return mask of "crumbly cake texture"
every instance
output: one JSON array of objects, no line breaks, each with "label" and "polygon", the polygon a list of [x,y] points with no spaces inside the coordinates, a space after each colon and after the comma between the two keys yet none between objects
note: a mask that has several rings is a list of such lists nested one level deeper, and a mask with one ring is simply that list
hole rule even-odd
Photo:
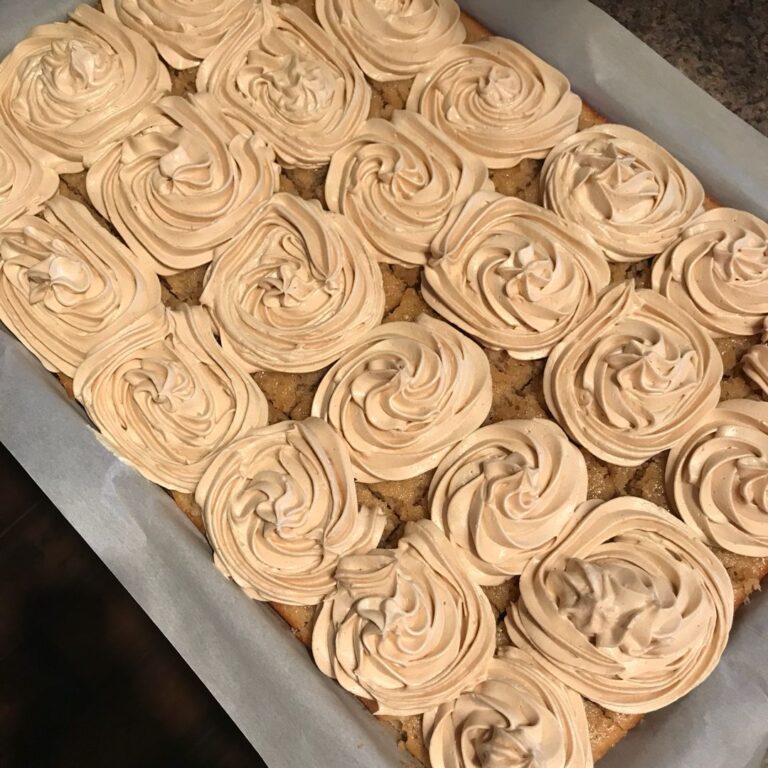
[{"label": "crumbly cake texture", "polygon": [[[486,349],[493,381],[493,403],[486,424],[508,419],[551,417],[546,408],[542,388],[543,361],[516,361],[503,352]],[[620,467],[601,461],[584,451],[589,477],[589,498],[608,499],[623,495],[637,495],[669,509],[664,489],[665,452],[636,467]],[[429,517],[427,493],[433,471],[406,481],[356,485],[360,504],[379,505],[388,517],[382,546],[394,546],[407,522]],[[269,401],[269,422],[308,418],[315,391],[327,368],[310,374],[257,373],[253,376]],[[421,268],[381,264],[386,301],[384,322],[415,319],[421,312],[436,316],[420,295]],[[748,397],[761,398],[761,389],[742,372],[741,358],[760,337],[724,338],[716,341],[724,364],[721,400]],[[642,719],[639,715],[617,714],[586,700],[591,747],[596,761],[617,743]],[[491,178],[498,192],[541,205],[539,177],[543,161],[526,160],[514,168],[491,171]],[[768,559],[742,556],[714,549],[732,579],[736,606],[744,602],[768,573]],[[206,266],[162,278],[164,304],[171,307],[199,302]],[[282,170],[280,190],[325,203],[323,187],[327,166],[317,170]],[[412,80],[371,84],[373,93],[370,117],[390,118],[393,110],[404,109]],[[427,754],[422,735],[420,715],[402,718],[384,717],[399,731],[401,746],[427,765]],[[498,586],[484,588],[497,617],[497,644],[501,647],[510,643],[502,624],[507,605],[517,595],[517,578]],[[310,645],[315,608],[272,604],[306,646]],[[612,283],[633,278],[639,287],[651,287],[651,261],[610,264]],[[101,223],[117,237],[115,229],[90,206],[85,187],[85,173],[61,175],[60,193],[86,204]],[[173,95],[194,92],[197,67],[180,71],[170,68]],[[202,532],[202,515],[191,494],[171,492],[175,502]],[[465,13],[461,18],[467,30],[467,42],[478,42],[491,34]],[[584,104],[578,129],[607,121]],[[315,20],[314,0],[286,0],[299,7]],[[72,397],[71,379],[58,376],[68,395]],[[715,201],[707,197],[706,208],[716,207]],[[363,702],[372,710],[373,703]]]}]

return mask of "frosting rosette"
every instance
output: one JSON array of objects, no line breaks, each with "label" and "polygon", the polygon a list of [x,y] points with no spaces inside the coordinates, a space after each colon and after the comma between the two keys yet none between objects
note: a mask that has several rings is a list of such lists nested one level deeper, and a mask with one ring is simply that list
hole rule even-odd
[{"label": "frosting rosette", "polygon": [[377,546],[387,519],[377,510],[358,507],[351,466],[345,447],[333,429],[322,420],[310,418],[302,421],[285,421],[254,430],[246,436],[224,447],[210,463],[195,491],[196,500],[201,507],[206,534],[213,549],[216,566],[254,599],[298,605],[318,604],[334,590],[334,573],[340,558],[348,554],[364,553]]},{"label": "frosting rosette", "polygon": [[460,45],[445,49],[429,66],[417,75],[407,101],[407,110],[419,112],[442,132],[478,156],[492,169],[515,167],[526,158],[541,159],[559,142],[576,131],[581,110],[581,100],[572,92],[565,76],[521,45],[502,37],[492,37],[476,44]]},{"label": "frosting rosette", "polygon": [[545,357],[554,345],[582,321],[596,306],[598,295],[610,282],[610,269],[599,250],[586,232],[538,206],[493,192],[479,192],[469,200],[459,215],[451,221],[432,243],[432,257],[423,271],[422,294],[426,302],[439,314],[490,348],[504,350],[513,358],[527,360]]},{"label": "frosting rosette", "polygon": [[751,335],[762,331],[764,319],[768,313],[768,224],[747,212],[725,208],[707,210],[691,221],[679,237],[654,263],[652,273],[652,287],[685,309],[715,337],[734,335]]},{"label": "frosting rosette", "polygon": [[170,77],[149,43],[140,36],[87,5],[80,5],[71,13],[69,22],[48,24],[36,27],[30,36],[21,41],[0,65],[0,117],[10,127],[36,147],[41,161],[59,173],[75,173],[83,170],[83,158],[86,152],[95,157],[101,148],[123,137],[136,112],[171,89]]},{"label": "frosting rosette", "polygon": [[101,0],[106,14],[144,37],[153,44],[162,58],[173,68],[181,70],[194,67],[212,51],[230,29],[242,23],[255,2],[268,2],[268,0]]},{"label": "frosting rosette", "polygon": [[161,291],[158,279],[146,263],[131,252],[96,221],[84,205],[57,195],[49,201],[42,216],[21,216],[0,232],[0,319],[48,369],[72,377],[88,352],[103,340],[111,338],[124,326],[160,305]]},{"label": "frosting rosette", "polygon": [[695,426],[670,453],[666,467],[666,485],[667,495],[684,521],[699,538],[728,551],[752,557],[768,557],[768,403],[738,399],[721,403]]},{"label": "frosting rosette", "polygon": [[541,556],[553,547],[577,506],[587,498],[588,481],[586,463],[581,453],[555,423],[543,419],[501,421],[481,428],[462,440],[440,462],[430,485],[429,496],[431,518],[468,559],[472,579],[481,585],[497,585],[520,573],[529,559]]},{"label": "frosting rosette", "polygon": [[39,162],[32,149],[6,126],[0,122],[0,230],[5,229],[13,220],[22,215],[39,213],[45,202],[58,192],[59,181],[57,173]]},{"label": "frosting rosette", "polygon": [[218,449],[267,422],[267,402],[258,386],[217,344],[209,316],[202,307],[184,305],[178,310],[158,308],[119,330],[91,351],[75,373],[73,391],[100,432],[101,440],[108,448],[150,480],[170,489],[191,494]]},{"label": "frosting rosette", "polygon": [[370,483],[385,480],[401,480],[414,477],[436,466],[454,445],[482,424],[490,410],[492,393],[489,362],[480,348],[446,323],[421,314],[415,322],[399,321],[380,326],[348,350],[323,378],[316,392],[311,415],[324,418],[339,432],[349,448],[356,480]]},{"label": "frosting rosette", "polygon": [[363,74],[342,45],[329,35],[298,8],[287,5],[272,7],[265,5],[256,7],[248,18],[228,34],[200,67],[197,78],[197,91],[208,91],[220,100],[232,117],[261,134],[275,150],[282,165],[291,168],[315,168],[328,163],[332,154],[360,131],[370,111],[371,91]]},{"label": "frosting rosette", "polygon": [[552,677],[530,654],[512,647],[499,649],[489,667],[487,678],[452,702],[443,703],[423,716],[423,731],[431,768],[593,768],[587,719],[581,697]]},{"label": "frosting rosette", "polygon": [[541,183],[544,205],[565,219],[580,224],[593,235],[609,260],[616,262],[636,262],[662,253],[703,209],[704,191],[698,179],[669,153],[641,132],[622,125],[604,124],[591,127],[567,138],[554,147],[546,159],[542,170]]},{"label": "frosting rosette", "polygon": [[210,309],[219,330],[222,346],[236,356],[248,370],[303,372],[318,370],[332,363],[381,322],[385,299],[381,274],[356,229],[342,216],[324,211],[317,200],[307,201],[287,193],[279,193],[258,211],[245,233],[216,257],[208,272],[200,303]]},{"label": "frosting rosette", "polygon": [[325,198],[330,210],[343,214],[357,225],[378,261],[409,266],[425,264],[431,242],[452,214],[466,202],[472,194],[482,189],[493,189],[487,170],[479,159],[441,134],[417,113],[395,110],[390,120],[370,119],[358,135],[333,155],[325,183]]},{"label": "frosting rosette", "polygon": [[274,161],[274,153],[261,138],[249,131],[239,131],[229,122],[215,99],[209,94],[193,94],[186,98],[171,96],[145,108],[132,123],[124,140],[103,153],[87,172],[87,189],[90,199],[102,215],[109,219],[130,247],[150,260],[159,274],[168,275],[211,262],[216,249],[223,247],[242,232],[260,206],[278,190],[280,169]]},{"label": "frosting rosette", "polygon": [[741,362],[743,372],[747,378],[759,387],[764,395],[768,395],[768,346],[764,343],[755,345],[748,350],[743,356]]},{"label": "frosting rosette", "polygon": [[461,10],[455,0],[317,0],[315,8],[322,27],[342,43],[350,51],[365,74],[373,80],[382,82],[411,78],[434,61],[445,49],[462,43],[467,33],[461,21]]},{"label": "frosting rosette", "polygon": [[343,556],[336,570],[337,589],[333,597],[322,604],[313,627],[312,648],[315,661],[322,672],[338,681],[347,691],[375,702],[377,714],[406,715],[421,713],[467,691],[484,678],[495,648],[495,620],[489,601],[467,576],[462,556],[429,520],[408,523],[396,549],[377,549],[368,554]]},{"label": "frosting rosette", "polygon": [[698,419],[717,405],[723,368],[722,360],[709,334],[682,309],[666,298],[649,289],[635,289],[632,282],[612,286],[603,293],[594,311],[556,346],[549,357],[544,371],[543,388],[549,410],[575,441],[604,461],[624,466],[635,466],[678,442]]},{"label": "frosting rosette", "polygon": [[520,598],[509,606],[505,622],[513,644],[534,654],[537,660],[560,681],[600,705],[621,713],[646,713],[668,705],[701,683],[717,664],[727,642],[733,616],[733,591],[728,573],[712,551],[693,537],[688,528],[660,507],[630,495],[605,502],[589,501],[582,505],[569,532],[549,555],[529,562],[520,577]]}]

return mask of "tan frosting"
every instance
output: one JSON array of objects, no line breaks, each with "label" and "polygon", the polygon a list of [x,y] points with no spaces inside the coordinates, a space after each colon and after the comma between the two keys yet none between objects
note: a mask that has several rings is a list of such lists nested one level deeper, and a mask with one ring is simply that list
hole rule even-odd
[{"label": "tan frosting", "polygon": [[249,131],[239,131],[229,122],[215,99],[209,94],[193,94],[186,98],[172,96],[148,107],[132,122],[125,140],[109,149],[88,171],[87,188],[90,199],[102,215],[109,219],[131,248],[151,260],[159,274],[170,274],[204,264],[212,260],[215,249],[225,246],[245,228],[259,207],[278,189],[280,169],[274,161],[274,153],[258,136]]},{"label": "tan frosting", "polygon": [[102,0],[102,5],[106,14],[143,36],[153,44],[162,58],[172,67],[180,70],[193,67],[208,55],[224,37],[225,33],[242,22],[255,2],[268,2],[268,0]]},{"label": "tan frosting", "polygon": [[248,18],[229,33],[200,67],[197,78],[197,90],[212,92],[239,122],[259,132],[274,148],[282,164],[287,167],[314,168],[328,163],[332,154],[360,131],[369,113],[371,92],[363,74],[343,47],[295,6],[282,5],[278,7],[257,6]]},{"label": "tan frosting", "polygon": [[600,251],[586,232],[536,205],[492,192],[480,192],[470,198],[460,215],[441,232],[432,244],[433,255],[423,273],[422,294],[429,305],[445,318],[490,348],[506,350],[511,357],[524,360],[545,357],[558,342],[595,308],[598,293],[610,282],[610,270]]},{"label": "tan frosting", "polygon": [[5,229],[13,220],[22,215],[38,213],[46,201],[58,191],[58,176],[55,171],[42,165],[38,160],[34,150],[2,123],[0,123],[0,230]]},{"label": "tan frosting", "polygon": [[130,325],[123,327],[91,351],[74,374],[74,393],[100,431],[104,444],[149,479],[167,488],[192,493],[216,451],[254,428],[266,424],[268,407],[263,394],[253,381],[216,343],[211,322],[205,310],[198,306],[183,305],[178,311],[157,308]]},{"label": "tan frosting", "polygon": [[88,152],[95,157],[101,148],[123,137],[128,126],[137,111],[171,89],[170,77],[150,45],[140,36],[87,5],[80,5],[71,13],[71,22],[48,24],[36,27],[0,65],[0,118],[38,148],[35,153],[42,162],[60,173],[74,173],[83,170],[83,155]]},{"label": "tan frosting", "polygon": [[624,466],[635,466],[675,444],[701,416],[717,404],[723,370],[721,357],[707,332],[681,308],[654,291],[634,288],[631,281],[611,287],[603,294],[595,310],[553,349],[545,367],[543,385],[547,405],[557,420],[576,441],[603,460]]},{"label": "tan frosting", "polygon": [[461,10],[455,0],[317,0],[315,6],[321,25],[350,51],[366,75],[376,81],[388,81],[411,78],[434,61],[444,49],[463,43],[466,33],[460,18]]},{"label": "tan frosting", "polygon": [[385,298],[380,271],[366,249],[357,231],[344,217],[324,211],[317,200],[307,201],[287,193],[279,193],[259,211],[244,234],[216,258],[208,273],[201,303],[210,309],[218,326],[223,346],[237,357],[247,369],[298,372],[315,371],[332,363],[381,322]]},{"label": "tan frosting", "polygon": [[412,266],[426,263],[432,240],[451,215],[476,191],[493,188],[486,168],[478,158],[440,133],[417,113],[395,110],[390,120],[370,119],[363,127],[360,134],[333,155],[325,184],[325,198],[330,210],[342,213],[358,225],[378,261]]},{"label": "tan frosting", "polygon": [[684,308],[716,337],[732,335],[751,335],[761,331],[768,311],[768,224],[747,212],[725,208],[709,210],[692,220],[678,239],[654,263],[652,273],[653,288]]},{"label": "tan frosting", "polygon": [[118,330],[160,304],[161,291],[159,282],[147,263],[131,252],[98,223],[82,204],[57,195],[49,201],[41,217],[23,216],[0,232],[0,319],[41,361],[47,369],[73,376],[86,354],[101,341],[112,338]]},{"label": "tan frosting", "polygon": [[763,395],[768,395],[768,345],[764,344],[758,344],[751,347],[743,356],[741,360],[743,373],[762,390]]},{"label": "tan frosting", "polygon": [[706,418],[702,419],[670,453],[666,468],[667,495],[683,519],[700,538],[725,550],[752,557],[768,557],[768,403],[749,400],[730,400],[719,404]]},{"label": "tan frosting", "polygon": [[312,605],[320,602],[331,593],[335,585],[334,573],[339,560],[343,555],[368,552],[378,544],[387,520],[380,511],[358,506],[351,465],[344,445],[333,429],[322,420],[310,418],[302,421],[285,421],[261,428],[224,447],[209,466],[196,489],[196,499],[202,510],[206,533],[213,549],[216,566],[254,599],[301,605]]},{"label": "tan frosting", "polygon": [[528,653],[511,647],[499,649],[489,667],[486,679],[454,701],[441,704],[438,708],[425,713],[423,721],[424,740],[428,748],[431,768],[593,768],[587,719],[582,698],[555,679]]},{"label": "tan frosting", "polygon": [[481,348],[445,323],[422,314],[415,322],[392,322],[377,328],[348,351],[328,372],[319,385],[312,406],[312,415],[324,418],[339,431],[349,447],[356,480],[364,482],[407,479],[435,467],[454,445],[482,424],[490,409],[492,392],[489,363]]},{"label": "tan frosting", "polygon": [[691,535],[688,528],[659,507],[638,497],[621,497],[605,502],[585,502],[575,516],[573,527],[552,552],[540,560],[530,560],[520,578],[520,599],[509,607],[505,623],[513,644],[534,654],[539,662],[560,680],[589,699],[618,713],[642,713],[656,710],[680,698],[704,680],[715,667],[725,647],[733,616],[733,591],[727,571],[714,554]]},{"label": "tan frosting", "polygon": [[543,419],[501,421],[481,428],[459,442],[438,465],[429,490],[431,518],[462,551],[468,560],[472,579],[483,585],[501,584],[511,576],[519,574],[529,559],[541,556],[553,546],[578,505],[587,498],[587,468],[583,456],[555,423]]},{"label": "tan frosting", "polygon": [[429,520],[408,523],[396,549],[378,549],[368,554],[343,556],[336,571],[337,589],[335,595],[321,606],[314,625],[312,647],[316,663],[323,673],[334,678],[348,691],[374,701],[380,714],[406,715],[422,713],[470,689],[484,678],[495,647],[495,620],[489,601],[467,576],[461,555]]},{"label": "tan frosting", "polygon": [[525,158],[544,158],[553,146],[576,131],[581,109],[581,100],[572,92],[565,76],[519,44],[505,38],[493,37],[479,43],[448,48],[416,77],[407,100],[407,109],[419,112],[445,134],[480,157],[491,168],[506,168],[516,166]]},{"label": "tan frosting", "polygon": [[610,261],[635,262],[661,253],[676,239],[695,216],[702,211],[705,191],[692,173],[664,149],[640,132],[622,125],[603,124],[581,131],[558,144],[547,157],[542,170],[541,181],[544,205],[566,219],[580,224],[592,234]]}]

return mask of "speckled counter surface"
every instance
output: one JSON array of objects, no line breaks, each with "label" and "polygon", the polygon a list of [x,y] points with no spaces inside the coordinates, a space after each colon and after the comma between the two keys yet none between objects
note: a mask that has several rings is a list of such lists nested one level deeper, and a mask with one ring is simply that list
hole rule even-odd
[{"label": "speckled counter surface", "polygon": [[768,0],[591,0],[608,13],[714,97],[764,134],[768,136]]}]

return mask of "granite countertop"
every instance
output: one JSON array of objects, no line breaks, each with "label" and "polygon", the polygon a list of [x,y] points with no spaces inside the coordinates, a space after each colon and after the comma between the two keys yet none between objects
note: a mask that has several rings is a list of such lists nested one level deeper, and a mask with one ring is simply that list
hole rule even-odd
[{"label": "granite countertop", "polygon": [[607,12],[702,88],[762,133],[768,136],[768,0],[591,0],[594,4]]}]

